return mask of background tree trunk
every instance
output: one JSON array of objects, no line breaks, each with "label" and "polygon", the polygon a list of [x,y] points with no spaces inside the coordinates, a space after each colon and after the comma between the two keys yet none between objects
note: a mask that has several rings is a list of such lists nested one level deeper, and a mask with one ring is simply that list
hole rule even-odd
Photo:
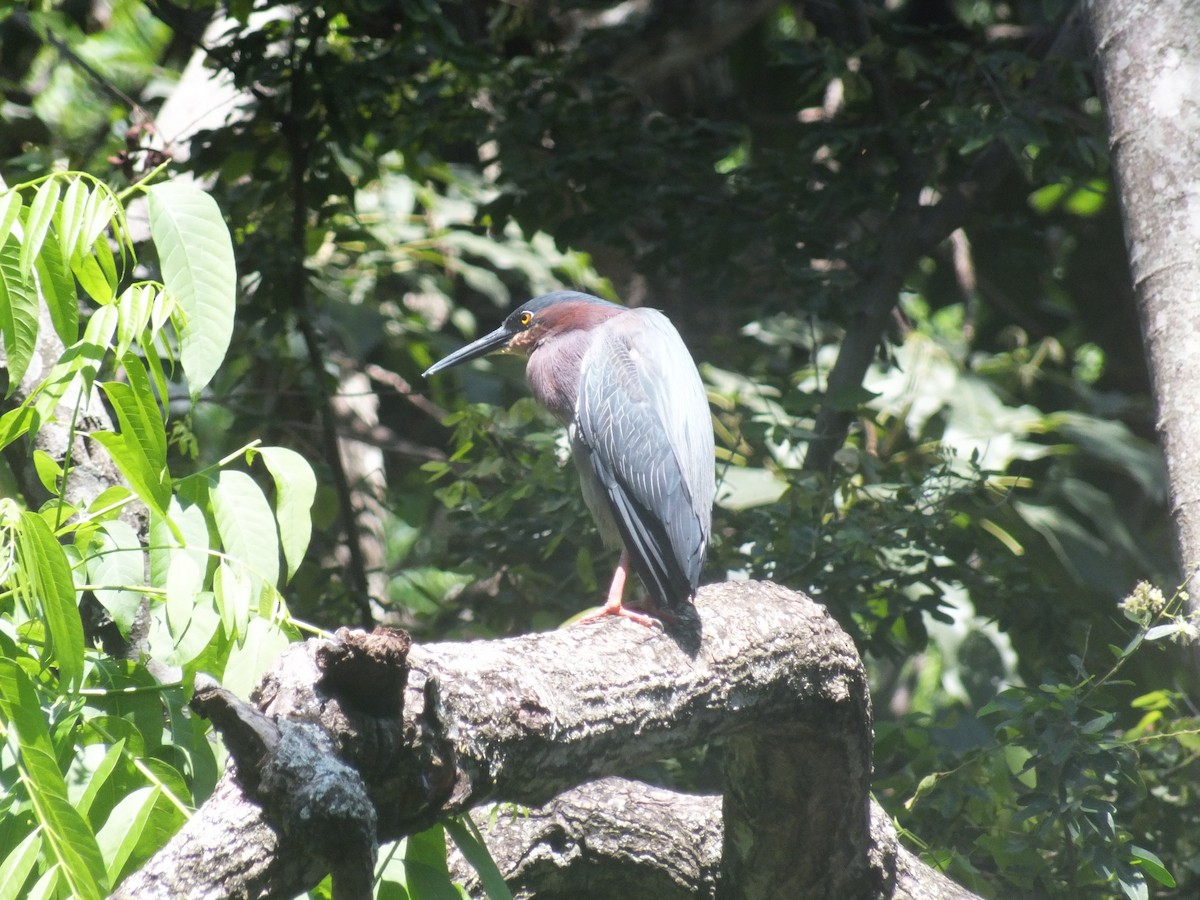
[{"label": "background tree trunk", "polygon": [[[1200,569],[1200,417],[1196,414],[1195,388],[1200,382],[1200,6],[1191,0],[1089,0],[1087,6],[1095,47],[1097,72],[1110,127],[1109,139],[1123,215],[1130,264],[1157,405],[1157,422],[1167,466],[1180,562],[1189,575]],[[1193,591],[1190,612],[1200,613],[1200,592]]]}]

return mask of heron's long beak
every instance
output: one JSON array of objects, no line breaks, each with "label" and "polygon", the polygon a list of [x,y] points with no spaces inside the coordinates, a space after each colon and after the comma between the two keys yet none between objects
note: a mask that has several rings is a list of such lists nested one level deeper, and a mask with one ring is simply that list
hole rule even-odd
[{"label": "heron's long beak", "polygon": [[502,326],[492,332],[478,339],[472,343],[458,350],[431,366],[423,373],[423,377],[427,377],[454,366],[504,348],[513,335]]}]

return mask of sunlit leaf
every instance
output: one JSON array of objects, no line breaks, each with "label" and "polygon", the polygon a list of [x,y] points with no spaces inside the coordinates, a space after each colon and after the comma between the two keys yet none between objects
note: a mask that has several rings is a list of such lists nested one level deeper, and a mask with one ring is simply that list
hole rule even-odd
[{"label": "sunlit leaf", "polygon": [[88,192],[83,179],[74,177],[69,183],[56,212],[56,228],[63,257],[70,263],[78,254],[81,233],[83,228]]},{"label": "sunlit leaf", "polygon": [[512,900],[512,894],[475,824],[467,815],[459,817],[449,817],[442,822],[446,831],[478,875],[481,883],[490,900]]},{"label": "sunlit leaf", "polygon": [[94,836],[84,819],[69,802],[66,787],[42,713],[40,702],[32,684],[16,662],[9,659],[0,659],[0,708],[7,728],[16,734],[20,779],[33,805],[50,854],[57,862],[75,897],[84,900],[99,900],[107,893],[107,878],[101,855]]},{"label": "sunlit leaf", "polygon": [[78,322],[79,308],[74,282],[59,245],[55,240],[45,243],[34,261],[39,291],[47,307],[56,332],[65,345],[73,344],[78,338],[79,326]]},{"label": "sunlit leaf", "polygon": [[21,514],[18,546],[21,563],[30,580],[33,595],[49,632],[51,657],[59,668],[61,679],[65,685],[78,686],[83,674],[84,636],[70,566],[62,546],[45,520],[36,513],[26,511]]},{"label": "sunlit leaf", "polygon": [[20,248],[15,239],[9,236],[0,247],[0,335],[6,356],[5,365],[8,371],[8,387],[6,396],[11,395],[26,372],[34,355],[38,332],[38,302],[32,283],[21,275],[19,262]]},{"label": "sunlit leaf", "polygon": [[123,635],[129,634],[142,602],[142,593],[129,588],[143,582],[145,561],[143,548],[133,527],[118,518],[102,524],[97,533],[99,543],[94,551],[87,556],[88,575],[97,599],[110,614]]},{"label": "sunlit leaf", "polygon": [[29,279],[33,270],[33,261],[41,250],[55,213],[60,189],[59,179],[49,177],[39,188],[31,204],[24,222],[24,233],[19,261],[20,271],[23,278]]},{"label": "sunlit leaf", "polygon": [[153,286],[140,283],[127,287],[117,299],[117,308],[119,313],[118,342],[115,353],[121,358],[139,338],[149,322],[156,292]]},{"label": "sunlit leaf", "polygon": [[1152,852],[1136,845],[1129,847],[1134,864],[1141,868],[1144,872],[1164,887],[1171,888],[1177,887],[1177,882],[1167,869],[1160,858]]},{"label": "sunlit leaf", "polygon": [[209,558],[209,531],[202,504],[172,495],[166,514],[156,513],[151,515],[150,522],[149,566],[151,584],[158,588],[165,588],[172,559],[177,552],[190,554],[198,570],[206,570]]},{"label": "sunlit leaf", "polygon": [[[116,212],[116,204],[108,189],[103,184],[93,184],[88,194],[82,217],[82,222],[79,235],[79,246],[84,249],[95,247],[98,253],[101,241],[108,252],[108,259],[113,259],[104,234]],[[112,271],[114,285],[115,283],[115,266]],[[103,260],[100,265],[106,266]]]},{"label": "sunlit leaf", "polygon": [[38,880],[27,896],[21,900],[58,900],[60,893],[60,886],[59,886],[61,871],[59,864],[55,863],[47,868],[43,875]]},{"label": "sunlit leaf", "polygon": [[19,900],[26,880],[35,867],[41,848],[41,836],[38,831],[34,831],[24,838],[9,854],[0,865],[0,900]]},{"label": "sunlit leaf", "polygon": [[291,578],[302,561],[310,540],[312,523],[311,510],[316,494],[316,478],[311,466],[299,453],[283,447],[262,447],[258,449],[275,482],[277,494],[275,513],[279,529],[280,540],[287,566],[287,579]]},{"label": "sunlit leaf", "polygon": [[151,230],[160,261],[164,284],[180,307],[183,322],[179,330],[182,366],[188,378],[191,394],[196,397],[209,382],[224,360],[232,333],[235,308],[236,273],[231,239],[216,202],[207,194],[192,186],[178,183],[154,185],[148,190]]},{"label": "sunlit leaf", "polygon": [[259,617],[251,618],[246,630],[245,639],[231,650],[222,680],[223,686],[240,697],[247,698],[262,676],[289,644],[288,636],[272,621]]},{"label": "sunlit leaf", "polygon": [[161,796],[161,789],[156,786],[137,789],[122,798],[113,809],[105,823],[96,836],[98,844],[106,863],[107,874],[110,882],[115,883],[139,842]]},{"label": "sunlit leaf", "polygon": [[277,585],[279,576],[279,544],[274,516],[264,494],[255,481],[246,473],[234,470],[225,470],[220,473],[211,494],[214,514],[222,545],[228,555],[271,586]]},{"label": "sunlit leaf", "polygon": [[724,469],[718,491],[717,501],[723,509],[742,510],[777,502],[787,488],[787,482],[768,469],[730,466]]},{"label": "sunlit leaf", "polygon": [[18,220],[24,208],[21,196],[17,191],[11,190],[0,191],[0,235],[8,235],[12,233],[13,227]]},{"label": "sunlit leaf", "polygon": [[99,252],[107,252],[111,261],[111,253],[105,244],[103,250],[96,253],[87,252],[83,253],[78,252],[69,260],[70,270],[89,297],[100,306],[110,304],[114,298],[115,279],[107,268],[103,266],[98,258]]},{"label": "sunlit leaf", "polygon": [[111,246],[106,236],[101,235],[91,247],[90,255],[96,262],[104,281],[105,286],[102,296],[95,299],[102,304],[111,301],[116,292],[119,277]]},{"label": "sunlit leaf", "polygon": [[223,559],[216,571],[214,579],[214,595],[226,634],[233,636],[244,636],[250,619],[253,595],[253,583],[247,572]]},{"label": "sunlit leaf", "polygon": [[410,897],[414,900],[460,900],[461,895],[449,877],[446,855],[445,835],[441,825],[437,825],[425,831],[409,836],[406,842],[404,860],[406,884]]},{"label": "sunlit leaf", "polygon": [[166,508],[171,496],[170,479],[166,466],[166,432],[147,372],[142,363],[128,353],[123,360],[128,382],[106,382],[101,385],[114,408],[120,428],[120,434],[97,433],[92,436],[106,446],[118,467],[134,489],[148,505],[160,512]]},{"label": "sunlit leaf", "polygon": [[1189,630],[1189,624],[1186,622],[1170,622],[1152,627],[1145,632],[1145,640],[1150,641],[1160,640]]},{"label": "sunlit leaf", "polygon": [[50,495],[57,495],[60,490],[59,480],[63,474],[62,466],[44,450],[36,449],[33,455],[34,466],[40,483]]},{"label": "sunlit leaf", "polygon": [[91,806],[120,761],[125,747],[124,739],[118,739],[106,752],[99,762],[93,769],[83,792],[76,803],[76,808],[82,816],[88,816]]},{"label": "sunlit leaf", "polygon": [[[185,593],[176,592],[173,596],[169,591],[167,602],[151,607],[149,640],[152,656],[169,665],[184,666],[196,659],[207,649],[221,623],[212,593],[205,590],[188,599]],[[176,560],[185,560],[181,565],[188,565],[186,557],[178,556]]]}]

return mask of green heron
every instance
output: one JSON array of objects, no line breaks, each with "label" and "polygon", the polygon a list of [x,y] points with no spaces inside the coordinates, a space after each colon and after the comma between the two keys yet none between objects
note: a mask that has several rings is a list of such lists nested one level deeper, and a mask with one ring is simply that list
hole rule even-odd
[{"label": "green heron", "polygon": [[710,536],[715,483],[714,435],[705,389],[685,344],[667,318],[654,309],[624,307],[581,292],[559,291],[532,299],[511,313],[498,328],[428,368],[426,376],[497,350],[527,355],[526,376],[535,398],[567,426],[571,449],[579,473],[584,498],[606,544],[623,548],[603,609],[583,621],[619,614],[649,627],[655,620],[622,607],[622,598],[631,563],[658,609],[668,615],[694,596]]}]

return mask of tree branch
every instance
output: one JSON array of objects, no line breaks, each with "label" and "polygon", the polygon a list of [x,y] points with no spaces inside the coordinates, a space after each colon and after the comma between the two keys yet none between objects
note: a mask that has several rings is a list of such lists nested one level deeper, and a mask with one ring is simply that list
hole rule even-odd
[{"label": "tree branch", "polygon": [[[491,806],[472,814],[515,898],[595,896],[621,897],[627,900],[716,900],[723,834],[720,796],[686,794],[611,776],[563,792],[548,804],[532,809]],[[888,815],[873,800],[870,807],[872,847],[880,871],[894,872],[893,883],[885,886],[879,896],[903,900],[969,900],[977,896],[931,869],[897,842]],[[486,897],[474,869],[455,850],[451,851],[451,873],[476,898]]]},{"label": "tree branch", "polygon": [[[720,862],[720,884],[730,897],[778,897],[777,886],[803,884],[804,897],[890,897],[895,877],[895,844],[882,847],[871,836],[867,788],[871,747],[870,706],[865,675],[852,643],[822,607],[801,595],[767,583],[736,582],[702,588],[692,614],[664,634],[621,620],[502,640],[409,646],[403,632],[339,632],[335,641],[312,641],[290,647],[256,691],[256,707],[265,716],[310,734],[307,747],[327,745],[353,770],[375,809],[379,842],[422,830],[438,819],[495,800],[537,805],[582,782],[682,752],[705,741],[727,741],[726,839]],[[116,897],[226,896],[243,892],[288,896],[307,889],[328,869],[348,879],[345,848],[310,839],[323,809],[287,801],[275,795],[305,792],[308,777],[265,779],[261,772],[311,771],[268,752],[260,761],[245,752],[216,794],[160,853],[119,888]],[[210,848],[238,845],[226,865],[214,859]],[[231,842],[227,821],[241,822],[237,842]],[[255,721],[244,712],[223,718],[236,724]],[[204,868],[184,863],[207,853]],[[271,744],[252,735],[239,745]],[[234,726],[263,733],[262,724]]]}]

